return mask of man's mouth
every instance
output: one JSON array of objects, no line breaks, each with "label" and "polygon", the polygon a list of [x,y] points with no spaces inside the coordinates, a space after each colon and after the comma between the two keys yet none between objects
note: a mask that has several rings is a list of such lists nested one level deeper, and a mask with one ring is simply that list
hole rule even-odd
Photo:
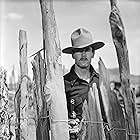
[{"label": "man's mouth", "polygon": [[81,58],[80,61],[87,61],[89,59],[85,58]]}]

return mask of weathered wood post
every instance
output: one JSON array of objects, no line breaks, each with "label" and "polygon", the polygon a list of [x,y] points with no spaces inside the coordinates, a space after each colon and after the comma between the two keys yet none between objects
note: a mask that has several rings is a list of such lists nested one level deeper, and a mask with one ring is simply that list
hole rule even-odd
[{"label": "weathered wood post", "polygon": [[79,134],[78,140],[95,140],[93,139],[100,140],[106,140],[105,135],[103,127],[103,121],[101,112],[101,108],[100,103],[99,94],[96,83],[93,83],[92,87],[90,87],[90,90],[88,94],[88,102],[86,101],[84,101],[83,108],[83,115],[82,113],[83,118],[81,126],[82,127]]},{"label": "weathered wood post", "polygon": [[107,124],[105,125],[107,129],[109,130],[105,129],[107,139],[116,140],[125,140],[126,138],[125,125],[125,121],[124,117],[123,112],[120,105],[116,95],[113,91],[111,91],[110,87],[110,83],[109,78],[110,76],[108,71],[103,62],[101,58],[100,57],[99,64],[100,82],[101,97],[102,97],[104,109],[105,111],[105,115],[107,120]]},{"label": "weathered wood post", "polygon": [[69,139],[68,122],[68,117],[66,100],[64,88],[63,77],[62,67],[61,60],[61,56],[60,41],[59,43],[57,28],[54,14],[53,7],[53,1],[51,0],[40,0],[41,11],[42,15],[43,37],[43,41],[45,46],[46,52],[47,75],[45,90],[45,95],[50,94],[51,97],[50,102],[50,115],[51,135],[51,140],[55,140],[59,139],[63,140],[67,140]]},{"label": "weathered wood post", "polygon": [[138,127],[135,104],[133,100],[133,96],[130,87],[130,73],[129,62],[127,46],[126,41],[124,27],[120,14],[119,10],[117,7],[117,0],[110,0],[111,6],[111,11],[109,19],[111,27],[113,41],[116,49],[118,59],[119,67],[120,74],[121,84],[123,95],[125,107],[125,114],[127,133],[127,140],[138,140]]},{"label": "weathered wood post", "polygon": [[28,140],[30,136],[28,129],[29,129],[28,122],[28,89],[27,85],[28,79],[28,73],[27,56],[27,39],[26,32],[22,30],[20,30],[19,33],[19,50],[20,66],[20,73],[21,81],[19,89],[17,94],[15,98],[16,100],[15,104],[16,108],[16,120],[17,124],[16,133],[16,140],[21,140],[23,139]]},{"label": "weathered wood post", "polygon": [[11,136],[12,132],[10,130],[10,114],[8,112],[8,89],[6,85],[6,72],[1,66],[0,69],[0,139],[3,140],[7,140],[11,139],[12,135]]},{"label": "weathered wood post", "polygon": [[42,58],[40,53],[38,53],[34,58],[33,62],[32,60],[33,69],[32,67],[33,71],[34,77],[33,76],[35,83],[34,100],[35,113],[36,119],[36,139],[39,140],[48,140],[50,139],[49,134],[49,130],[48,115],[47,102],[46,104],[45,98],[44,89],[46,77],[45,73],[46,73],[44,60]]}]

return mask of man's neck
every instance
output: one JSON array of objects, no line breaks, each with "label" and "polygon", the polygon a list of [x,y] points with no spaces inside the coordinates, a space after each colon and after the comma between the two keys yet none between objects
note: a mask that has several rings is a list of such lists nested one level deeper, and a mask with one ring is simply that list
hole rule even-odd
[{"label": "man's neck", "polygon": [[75,64],[75,72],[78,76],[80,78],[86,80],[90,78],[90,66],[89,66],[85,68],[81,68]]}]

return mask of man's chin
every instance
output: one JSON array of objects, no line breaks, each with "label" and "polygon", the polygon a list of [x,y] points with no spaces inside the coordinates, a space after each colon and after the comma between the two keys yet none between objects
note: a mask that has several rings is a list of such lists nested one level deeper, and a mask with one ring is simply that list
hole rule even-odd
[{"label": "man's chin", "polygon": [[80,68],[85,69],[89,67],[89,65],[79,65]]}]

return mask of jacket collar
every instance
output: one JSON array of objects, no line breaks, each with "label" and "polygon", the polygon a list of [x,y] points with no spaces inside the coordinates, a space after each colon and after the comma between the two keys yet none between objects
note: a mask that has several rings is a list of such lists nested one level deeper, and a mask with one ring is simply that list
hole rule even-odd
[{"label": "jacket collar", "polygon": [[[71,81],[75,80],[74,81],[78,79],[79,78],[77,74],[76,75],[74,68],[75,70],[75,64],[71,67],[69,80]],[[90,65],[90,71],[91,75],[90,78],[91,80],[94,76],[99,77],[99,75],[94,69],[92,65]]]}]

